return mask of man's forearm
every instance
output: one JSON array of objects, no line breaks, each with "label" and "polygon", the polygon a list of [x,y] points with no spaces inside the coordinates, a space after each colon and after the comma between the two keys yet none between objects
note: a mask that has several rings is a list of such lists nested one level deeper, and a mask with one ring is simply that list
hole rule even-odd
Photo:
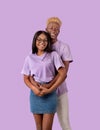
[{"label": "man's forearm", "polygon": [[59,76],[59,74],[57,74],[52,81],[48,84],[47,88],[49,88],[58,80]]},{"label": "man's forearm", "polygon": [[[66,73],[66,77],[65,75],[63,82],[67,77],[67,75],[69,67],[69,61],[63,61],[63,62],[65,66],[65,72],[63,73]],[[48,84],[48,88],[50,88],[57,80],[61,80],[59,78],[59,74],[57,72],[57,74],[53,80]]]},{"label": "man's forearm", "polygon": [[57,77],[55,81],[49,89],[50,93],[51,92],[53,91],[59,87],[60,84],[61,86],[61,84],[66,78],[66,69],[65,68],[61,68],[57,75]]},{"label": "man's forearm", "polygon": [[66,78],[67,76],[67,75],[69,67],[69,61],[63,61],[64,65],[65,65],[66,73]]}]

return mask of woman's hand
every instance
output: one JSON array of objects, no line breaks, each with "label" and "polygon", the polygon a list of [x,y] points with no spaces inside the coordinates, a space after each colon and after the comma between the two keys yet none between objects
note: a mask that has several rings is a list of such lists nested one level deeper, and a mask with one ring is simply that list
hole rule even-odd
[{"label": "woman's hand", "polygon": [[40,91],[41,93],[40,86],[37,82],[33,82],[36,84],[34,85],[32,84],[30,80],[30,76],[24,75],[24,81],[27,86],[33,91],[35,95],[40,96]]},{"label": "woman's hand", "polygon": [[32,89],[33,93],[38,96],[40,96],[41,90],[35,86],[33,86]]}]

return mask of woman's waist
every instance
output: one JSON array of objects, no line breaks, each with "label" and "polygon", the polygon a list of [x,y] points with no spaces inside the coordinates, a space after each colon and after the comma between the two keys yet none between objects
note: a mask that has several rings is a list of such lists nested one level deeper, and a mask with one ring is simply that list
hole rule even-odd
[{"label": "woman's waist", "polygon": [[42,79],[35,77],[34,76],[35,81],[41,84],[47,84],[51,82],[52,80],[52,78]]}]

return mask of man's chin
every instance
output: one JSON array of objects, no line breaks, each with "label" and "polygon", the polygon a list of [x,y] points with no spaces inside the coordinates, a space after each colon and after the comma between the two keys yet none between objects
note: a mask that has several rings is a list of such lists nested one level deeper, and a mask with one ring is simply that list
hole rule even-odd
[{"label": "man's chin", "polygon": [[54,40],[57,38],[55,36],[51,36],[51,39]]}]

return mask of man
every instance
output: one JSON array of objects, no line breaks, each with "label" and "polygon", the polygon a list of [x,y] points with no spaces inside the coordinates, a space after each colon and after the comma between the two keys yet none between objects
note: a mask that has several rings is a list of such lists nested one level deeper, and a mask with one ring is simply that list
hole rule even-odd
[{"label": "man", "polygon": [[[60,84],[56,82],[56,81],[60,82],[57,80],[59,77],[58,73],[57,76],[48,84],[49,85],[45,84],[41,86],[36,82],[35,81],[30,75],[30,77],[31,83],[35,86],[41,90],[39,94],[39,96],[42,96],[48,93],[49,93],[55,89],[57,89],[56,92],[57,92],[58,100],[57,113],[60,124],[62,128],[62,130],[71,130],[70,125],[69,119],[68,104],[68,98],[67,91],[68,93],[66,81],[63,80],[63,82],[60,86],[56,87],[52,84],[55,84],[55,82],[58,84]],[[74,61],[72,59],[72,58],[69,46],[67,45],[69,44],[64,44],[63,42],[58,40],[58,35],[59,35],[62,22],[61,21],[58,17],[52,17],[47,20],[47,25],[46,30],[50,35],[52,39],[52,49],[56,51],[60,56],[65,66],[66,76],[67,77],[68,70],[70,62]],[[55,87],[52,87],[53,86]]]},{"label": "man", "polygon": [[[57,51],[57,52],[60,56],[65,66],[66,70],[66,77],[67,75],[68,70],[69,66],[69,63],[73,61],[72,58],[69,46],[68,45],[63,43],[63,42],[58,40],[58,38],[57,38],[60,32],[61,24],[62,24],[61,20],[57,17],[52,17],[47,20],[47,25],[46,30],[51,36],[53,44],[52,43],[53,50]],[[67,92],[68,92],[67,89],[66,81],[64,81],[57,89],[58,100],[57,113],[60,124],[62,128],[62,130],[71,130],[69,121],[68,106],[68,99],[67,95],[68,97]]]}]

